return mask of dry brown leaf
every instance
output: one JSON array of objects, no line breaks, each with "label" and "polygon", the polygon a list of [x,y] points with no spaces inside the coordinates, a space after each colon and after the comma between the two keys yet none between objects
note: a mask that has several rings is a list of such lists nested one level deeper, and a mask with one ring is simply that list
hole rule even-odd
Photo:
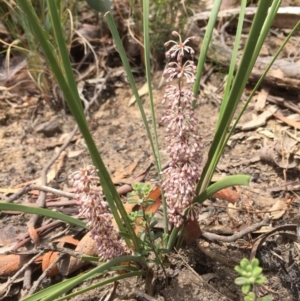
[{"label": "dry brown leaf", "polygon": [[28,260],[28,255],[22,255],[11,254],[7,255],[0,255],[0,276],[9,276],[17,272]]},{"label": "dry brown leaf", "polygon": [[83,150],[69,151],[68,152],[68,158],[73,158],[77,157],[82,154],[85,150],[86,149],[81,149]]},{"label": "dry brown leaf", "polygon": [[287,207],[286,203],[284,199],[278,199],[275,203],[270,209],[271,213],[271,218],[276,220],[280,218],[285,214]]},{"label": "dry brown leaf", "polygon": [[[74,32],[81,36],[88,41],[90,41],[93,39],[97,39],[100,35],[100,31],[98,26],[92,25],[87,23],[83,23],[77,31]],[[78,42],[81,43],[82,43],[81,39],[79,39]]]},{"label": "dry brown leaf", "polygon": [[[117,171],[115,172],[113,178],[112,176],[112,180],[114,184],[121,183],[127,183],[128,181],[128,179],[124,179],[128,176],[131,175],[134,170],[139,162],[139,159],[137,160],[128,166],[123,170],[121,171]],[[130,180],[131,183],[134,181]]]},{"label": "dry brown leaf", "polygon": [[[148,83],[146,82],[138,91],[139,96],[141,97],[147,94],[148,92]],[[133,105],[135,103],[136,99],[134,95],[130,98],[128,105],[129,106]]]},{"label": "dry brown leaf", "polygon": [[187,244],[190,244],[200,237],[202,233],[198,223],[197,219],[193,219],[195,220],[189,220],[185,223],[184,228],[184,239]]},{"label": "dry brown leaf", "polygon": [[9,194],[13,194],[17,192],[19,189],[13,188],[0,188],[0,193],[5,195]]},{"label": "dry brown leaf", "polygon": [[66,243],[73,244],[71,245],[77,246],[79,244],[79,240],[75,239],[71,236],[67,236],[60,238],[53,241],[53,242]]},{"label": "dry brown leaf", "polygon": [[256,103],[255,104],[255,110],[258,111],[262,111],[265,107],[267,98],[269,94],[269,89],[262,89],[258,94]]},{"label": "dry brown leaf", "polygon": [[[73,272],[77,270],[88,263],[89,262],[73,257],[69,257],[71,256],[67,255],[62,258],[62,260],[58,263],[58,267],[60,272],[63,276],[66,276]],[[98,253],[97,248],[95,242],[91,237],[89,231],[80,241],[77,246],[75,250],[77,252],[80,254],[83,254],[92,256],[96,256]]]},{"label": "dry brown leaf", "polygon": [[[297,167],[299,164],[300,160],[291,154],[291,150],[287,150],[283,149],[283,147],[280,142],[276,142],[269,145],[267,145],[260,149],[259,153],[260,155],[260,159],[274,163],[278,166],[284,169],[289,169]],[[285,141],[287,141],[286,138]],[[294,139],[293,142],[295,142]]]},{"label": "dry brown leaf", "polygon": [[240,218],[240,214],[238,210],[236,210],[237,208],[236,204],[230,203],[228,203],[227,206],[227,212],[230,218],[237,222],[238,222]]},{"label": "dry brown leaf", "polygon": [[277,111],[277,107],[273,106],[271,106],[262,113],[254,118],[254,119],[248,122],[247,122],[241,126],[242,130],[249,130],[257,128],[265,125],[267,120],[267,119],[271,118],[276,111]]},{"label": "dry brown leaf", "polygon": [[220,7],[220,11],[225,10],[232,8],[240,6],[239,5],[239,1],[235,0],[223,0],[221,5]]},{"label": "dry brown leaf", "polygon": [[62,132],[61,127],[61,125],[59,120],[56,116],[55,118],[51,120],[40,124],[35,127],[34,132],[44,134],[45,137],[53,137],[55,134],[60,133]]},{"label": "dry brown leaf", "polygon": [[272,77],[280,79],[283,79],[285,77],[285,73],[279,68],[277,69],[271,69],[268,74],[271,78]]},{"label": "dry brown leaf", "polygon": [[[49,266],[50,265],[56,260],[59,255],[59,252],[50,251],[45,254],[44,254],[42,262],[42,271],[44,272]],[[47,272],[47,276],[49,277],[54,276],[59,274],[59,270],[57,264],[56,264]]]},{"label": "dry brown leaf", "polygon": [[[46,148],[54,148],[60,146],[64,144],[66,139],[70,136],[70,133],[64,133],[66,134],[62,134],[59,139],[55,139],[55,141],[53,142],[48,143],[46,146]],[[78,140],[80,137],[81,139],[81,134],[76,134],[71,140],[70,142],[74,142]]]},{"label": "dry brown leaf", "polygon": [[36,230],[33,226],[29,226],[28,228],[28,232],[31,239],[35,246],[39,246],[40,244],[40,240]]},{"label": "dry brown leaf", "polygon": [[[37,258],[34,262],[38,263],[42,260],[42,268],[43,272],[56,260],[59,255],[59,252],[51,251],[49,251],[41,257]],[[73,245],[76,246],[79,244],[79,241],[75,239],[71,236],[67,236],[54,240],[54,242],[58,242],[61,247],[63,247],[65,243],[68,243]],[[48,277],[56,275],[60,273],[59,267],[58,269],[58,264],[55,264],[50,270],[47,274]]]},{"label": "dry brown leaf", "polygon": [[223,189],[214,194],[213,197],[222,199],[227,201],[233,204],[238,200],[240,196],[239,193],[231,188],[226,188],[224,189]]},{"label": "dry brown leaf", "polygon": [[[154,202],[155,203],[150,205],[146,208],[145,212],[146,214],[149,213],[155,214],[161,205],[162,202],[161,197],[161,192],[160,187],[158,187],[152,191],[151,192],[147,198],[147,200],[153,200]],[[139,237],[140,231],[141,231],[145,228],[144,227],[136,225],[135,225],[134,229],[137,236],[138,235]],[[141,218],[137,218],[137,223],[141,223],[142,221],[142,219]]]}]

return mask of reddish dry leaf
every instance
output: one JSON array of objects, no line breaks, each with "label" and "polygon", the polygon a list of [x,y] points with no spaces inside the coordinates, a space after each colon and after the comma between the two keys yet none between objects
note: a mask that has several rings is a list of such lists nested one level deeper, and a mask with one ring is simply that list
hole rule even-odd
[{"label": "reddish dry leaf", "polygon": [[[69,255],[64,257],[63,258],[59,263],[58,266],[60,273],[64,276],[68,275],[73,272],[77,270],[88,263],[88,261],[83,261],[80,259],[74,257],[70,257]],[[75,250],[77,252],[80,254],[90,255],[91,256],[95,256],[98,254],[97,249],[95,242],[91,237],[89,231],[81,240],[78,244]]]},{"label": "reddish dry leaf", "polygon": [[161,189],[158,187],[152,191],[147,198],[147,200],[152,200],[156,203],[153,204],[148,206],[145,211],[147,213],[156,213],[159,208],[160,207],[162,203],[161,196]]},{"label": "reddish dry leaf", "polygon": [[185,223],[184,228],[184,238],[186,243],[189,244],[193,242],[200,237],[202,233],[198,222],[195,218],[192,222],[192,220],[189,220]]},{"label": "reddish dry leaf", "polygon": [[[59,252],[50,251],[45,254],[44,254],[42,262],[42,271],[44,272],[49,266],[50,265],[56,260],[59,255]],[[47,272],[47,276],[49,277],[54,276],[59,274],[59,270],[57,264],[56,264]]]},{"label": "reddish dry leaf", "polygon": [[0,255],[0,276],[9,276],[17,272],[28,260],[28,255],[19,255],[12,254],[8,255]]},{"label": "reddish dry leaf", "polygon": [[39,246],[40,244],[40,240],[36,230],[33,226],[29,226],[28,228],[28,232],[31,239],[35,246]]},{"label": "reddish dry leaf", "polygon": [[238,200],[240,196],[238,192],[230,188],[226,188],[224,189],[223,189],[214,194],[213,197],[222,199],[227,201],[233,204]]},{"label": "reddish dry leaf", "polygon": [[[155,214],[161,205],[162,204],[161,197],[161,191],[159,187],[158,187],[152,191],[151,192],[147,198],[147,200],[152,200],[156,203],[153,204],[148,206],[145,211],[146,215],[148,213],[153,213],[153,215]],[[136,225],[134,230],[135,230],[136,235],[138,235],[139,237],[140,231],[144,229],[144,227]],[[142,223],[142,218],[138,218],[137,221],[137,223]]]},{"label": "reddish dry leaf", "polygon": [[79,244],[79,240],[75,239],[71,236],[67,236],[60,238],[53,241],[53,242],[66,243],[73,244],[71,245],[77,246]]},{"label": "reddish dry leaf", "polygon": [[[54,260],[56,260],[59,255],[59,252],[49,251],[41,257],[40,257],[35,260],[36,263],[40,263],[38,262],[42,261],[42,267],[43,273],[48,267],[48,266],[52,264]],[[53,241],[55,242],[59,242],[59,245],[64,246],[64,243],[68,243],[73,245],[76,246],[79,244],[79,241],[70,236],[66,236]],[[47,274],[48,277],[53,276],[59,274],[60,270],[59,272],[58,264],[55,264]]]}]

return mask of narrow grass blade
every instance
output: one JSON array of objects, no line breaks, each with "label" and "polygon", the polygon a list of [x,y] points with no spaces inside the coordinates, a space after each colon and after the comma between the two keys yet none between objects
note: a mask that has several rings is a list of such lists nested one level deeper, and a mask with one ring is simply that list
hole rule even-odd
[{"label": "narrow grass blade", "polygon": [[156,150],[154,144],[151,131],[149,127],[146,115],[144,111],[142,102],[138,92],[130,66],[128,60],[126,56],[126,53],[124,48],[120,37],[115,23],[112,17],[110,12],[109,12],[105,14],[105,18],[112,35],[123,64],[125,70],[130,84],[138,105],[147,134],[155,160],[155,164],[157,168],[157,170],[159,170],[159,166],[158,159],[156,154]]},{"label": "narrow grass blade", "polygon": [[[91,285],[83,289],[77,291],[73,293],[66,295],[63,297],[54,300],[57,301],[62,301],[78,295],[80,295],[88,291],[107,284],[115,282],[119,280],[120,280],[133,277],[138,277],[145,276],[146,271],[136,271],[132,272],[126,273],[125,274],[112,277]],[[34,301],[36,300],[31,300]]]},{"label": "narrow grass blade", "polygon": [[143,3],[143,20],[144,42],[144,57],[146,73],[146,77],[148,86],[148,90],[150,105],[152,122],[152,126],[154,137],[155,152],[154,154],[156,158],[157,166],[157,170],[159,174],[159,178],[160,177],[161,167],[161,162],[160,158],[158,140],[156,120],[154,108],[152,85],[151,73],[150,58],[151,54],[150,53],[150,48],[149,25],[149,0],[144,0]]},{"label": "narrow grass blade", "polygon": [[[143,0],[143,19],[144,41],[144,51],[145,65],[148,88],[150,105],[152,121],[152,126],[154,137],[155,154],[157,165],[157,170],[159,178],[161,178],[161,171],[162,171],[160,154],[159,151],[159,147],[157,131],[157,127],[153,99],[152,86],[150,60],[150,48],[149,25],[149,0]],[[164,227],[164,232],[167,233],[168,231],[168,226],[167,207],[166,200],[162,194],[163,213]]]},{"label": "narrow grass blade", "polygon": [[224,150],[227,132],[240,99],[258,54],[256,55],[255,59],[252,59],[254,51],[258,42],[262,27],[267,17],[269,8],[272,3],[272,0],[267,0],[259,2],[257,12],[254,18],[247,42],[243,54],[240,64],[233,82],[232,87],[228,96],[227,106],[224,108],[224,112],[218,126],[208,155],[208,159],[203,171],[203,176],[197,186],[197,194],[202,192],[205,190],[211,179],[214,171]]},{"label": "narrow grass blade", "polygon": [[238,23],[236,32],[235,37],[234,48],[233,46],[232,56],[228,73],[227,78],[226,85],[225,87],[223,100],[221,104],[220,113],[218,117],[218,121],[217,126],[218,127],[219,122],[224,118],[223,116],[226,106],[228,105],[230,88],[232,87],[232,82],[234,78],[234,73],[237,59],[238,55],[238,51],[240,43],[243,28],[243,24],[246,10],[247,0],[242,0],[241,3],[239,15],[238,19]]},{"label": "narrow grass blade", "polygon": [[231,175],[233,176],[228,176],[221,180],[209,186],[205,191],[195,198],[193,202],[196,203],[202,203],[209,198],[214,194],[219,191],[228,187],[235,186],[249,186],[251,178],[251,176],[247,175]]},{"label": "narrow grass blade", "polygon": [[61,287],[54,292],[50,294],[46,297],[41,300],[46,301],[52,301],[56,298],[67,292],[77,285],[81,283],[91,277],[96,273],[103,273],[109,269],[110,268],[119,264],[123,262],[132,261],[139,262],[143,264],[145,266],[147,266],[143,258],[138,256],[124,256],[109,261],[105,263],[82,275],[77,276],[73,281],[69,282],[62,287]]},{"label": "narrow grass blade", "polygon": [[197,98],[200,85],[200,82],[203,71],[206,56],[207,52],[214,28],[222,0],[215,0],[213,4],[213,6],[209,20],[206,29],[203,41],[202,46],[198,60],[197,71],[196,76],[196,80],[193,87],[193,91],[195,96]]},{"label": "narrow grass blade", "polygon": [[[60,296],[73,288],[77,285],[85,281],[98,277],[106,271],[98,272],[94,269],[89,272],[82,275],[79,275],[55,284],[48,288],[34,294],[26,298],[22,299],[22,301],[29,301],[48,300],[45,298],[54,298],[50,301],[59,300],[63,300],[69,298],[78,294],[78,292],[73,293],[67,296],[56,299],[55,298]],[[109,278],[101,282],[94,285],[96,287],[110,283],[116,281],[116,277],[122,277],[117,279],[117,280],[131,277],[136,276],[141,276],[145,275],[145,271],[142,270],[137,272],[131,272],[121,275]],[[90,290],[92,286],[90,286],[85,289],[81,290],[81,293]],[[78,278],[82,278],[79,281]],[[99,267],[95,268],[98,269]]]},{"label": "narrow grass blade", "polygon": [[59,212],[54,212],[54,211],[42,208],[38,208],[19,204],[7,203],[0,203],[0,210],[20,211],[21,212],[35,214],[52,218],[56,220],[60,220],[72,225],[75,225],[81,227],[85,229],[89,229],[88,228],[85,223],[77,219],[61,213]]},{"label": "narrow grass blade", "polygon": [[[101,184],[108,203],[113,214],[119,229],[130,234],[136,251],[138,251],[140,247],[136,236],[123,204],[98,151],[90,132],[88,126],[83,110],[70,62],[65,62],[60,66],[61,61],[69,60],[66,50],[66,46],[62,34],[63,30],[59,21],[58,12],[56,6],[56,1],[48,0],[50,18],[52,23],[52,26],[55,31],[55,37],[57,45],[51,45],[44,30],[40,26],[38,19],[30,1],[26,0],[19,0],[18,3],[28,20],[32,28],[33,33],[39,42],[44,52],[48,62],[64,95],[66,101],[84,138],[94,164],[98,168]],[[54,52],[55,46],[58,46],[60,56],[57,57]],[[130,246],[131,242],[127,239],[126,243]]]}]

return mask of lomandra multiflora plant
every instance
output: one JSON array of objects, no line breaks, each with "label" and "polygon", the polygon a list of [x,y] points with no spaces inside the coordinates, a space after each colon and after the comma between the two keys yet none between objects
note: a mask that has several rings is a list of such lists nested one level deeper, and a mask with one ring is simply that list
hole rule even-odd
[{"label": "lomandra multiflora plant", "polygon": [[[194,114],[193,104],[195,99],[192,88],[195,78],[196,67],[193,61],[184,57],[188,56],[193,58],[194,50],[186,44],[195,37],[189,37],[183,43],[180,35],[175,30],[172,34],[180,40],[177,42],[172,40],[165,43],[166,47],[173,44],[166,53],[166,57],[170,60],[164,73],[168,84],[165,91],[163,102],[167,107],[161,122],[166,124],[166,139],[168,143],[167,151],[172,159],[169,166],[163,173],[162,187],[167,202],[169,222],[176,227],[181,227],[185,215],[187,219],[195,220],[195,214],[193,200],[195,196],[195,189],[201,173],[201,141],[196,129],[198,121]],[[113,225],[113,216],[109,209],[108,203],[104,199],[104,195],[99,185],[99,179],[96,168],[92,165],[73,173],[70,177],[74,187],[81,215],[87,218],[89,227],[91,231],[91,237],[95,240],[100,258],[107,260],[129,254],[130,251],[116,229]]]},{"label": "lomandra multiflora plant", "polygon": [[130,251],[127,247],[124,240],[120,237],[117,229],[113,225],[113,216],[109,209],[108,203],[104,199],[104,195],[99,185],[99,178],[97,174],[97,169],[92,165],[75,172],[70,175],[70,181],[72,182],[75,192],[80,211],[80,214],[88,220],[88,226],[91,230],[91,236],[94,240],[98,249],[99,257],[104,260],[112,259],[130,253]]},{"label": "lomandra multiflora plant", "polygon": [[169,222],[176,227],[180,227],[185,219],[183,219],[185,212],[187,219],[195,220],[195,215],[192,202],[195,196],[196,185],[200,177],[201,171],[201,149],[200,136],[196,133],[196,128],[198,121],[194,113],[193,106],[195,99],[192,89],[192,85],[195,80],[196,66],[192,60],[185,60],[185,56],[193,57],[194,51],[187,43],[195,37],[189,37],[183,43],[180,34],[174,31],[171,33],[180,40],[178,42],[171,40],[164,44],[167,47],[172,44],[170,49],[166,52],[166,58],[172,60],[168,64],[164,72],[164,76],[169,84],[166,88],[163,101],[168,106],[161,121],[166,125],[166,140],[168,143],[167,151],[171,158],[171,162],[168,167],[163,173],[163,179],[162,186],[168,207],[168,214]]}]

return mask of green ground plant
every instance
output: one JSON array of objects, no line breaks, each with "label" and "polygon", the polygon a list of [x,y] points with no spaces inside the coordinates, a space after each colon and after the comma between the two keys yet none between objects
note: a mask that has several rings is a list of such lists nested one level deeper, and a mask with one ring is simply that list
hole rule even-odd
[{"label": "green ground plant", "polygon": [[235,266],[235,270],[240,276],[235,279],[235,283],[240,286],[241,286],[242,292],[245,296],[243,301],[270,301],[273,299],[269,296],[265,296],[259,299],[256,294],[255,286],[261,285],[266,283],[267,279],[262,274],[262,269],[259,264],[257,257],[250,261],[246,258],[243,258],[238,266]]},{"label": "green ground plant", "polygon": [[[128,270],[124,274],[111,277],[97,285],[133,276],[145,276],[149,267],[146,259],[150,251],[156,255],[155,262],[163,266],[163,255],[172,251],[174,244],[180,239],[185,222],[195,218],[193,209],[219,190],[234,185],[248,185],[251,177],[247,175],[230,176],[211,185],[211,179],[228,140],[244,110],[264,77],[260,79],[242,110],[236,111],[249,76],[281,2],[277,0],[259,1],[257,9],[238,69],[234,68],[243,25],[246,1],[242,0],[231,64],[214,136],[206,162],[202,162],[202,150],[198,141],[199,137],[192,131],[196,120],[193,109],[197,104],[198,92],[207,49],[212,36],[221,0],[214,1],[197,67],[192,60],[184,61],[183,57],[186,52],[193,55],[193,49],[187,44],[191,38],[183,40],[178,32],[173,32],[173,40],[167,42],[167,57],[170,62],[164,74],[170,84],[166,89],[165,102],[167,106],[166,121],[170,144],[169,154],[173,162],[167,172],[162,170],[157,133],[157,127],[151,83],[150,52],[151,45],[150,32],[150,5],[148,0],[142,0],[144,51],[146,74],[152,118],[152,124],[149,125],[118,31],[110,11],[110,5],[106,1],[104,7],[98,6],[99,2],[91,0],[87,2],[103,13],[126,71],[129,82],[137,101],[155,160],[157,172],[163,184],[163,208],[164,226],[163,233],[155,233],[153,229],[155,222],[152,214],[146,214],[146,209],[152,203],[146,197],[150,187],[139,184],[133,187],[138,198],[139,212],[128,215],[121,199],[104,164],[91,134],[82,106],[69,57],[69,53],[62,23],[58,1],[46,0],[50,27],[53,34],[51,38],[45,24],[39,20],[36,10],[30,0],[18,0],[17,4],[34,40],[40,44],[48,66],[60,87],[69,108],[84,138],[94,165],[82,169],[71,175],[75,191],[80,197],[80,213],[88,218],[88,223],[82,227],[90,229],[99,249],[99,257],[95,259],[104,261],[100,265],[86,273],[73,277],[24,299],[28,301],[41,300],[61,300],[70,298],[74,293],[63,296],[81,282],[103,274],[108,271],[117,269]],[[0,203],[0,209],[23,211],[21,205]],[[30,208],[31,212],[55,218],[52,211]],[[184,139],[184,144],[177,144],[175,126],[179,126],[180,140]],[[75,221],[56,214],[56,218],[72,224],[79,224]],[[275,59],[300,22],[299,22],[273,58]],[[140,233],[135,232],[135,226],[143,226],[145,230]],[[118,229],[110,225],[114,218]],[[131,262],[126,266],[118,266],[123,262]],[[197,168],[198,162],[203,167],[200,172]],[[83,261],[92,259],[82,255]],[[239,116],[233,121],[233,115]],[[169,231],[169,222],[173,227]],[[192,142],[186,143],[190,137]],[[53,38],[53,43],[48,43]],[[190,161],[196,162],[189,165]]]}]

